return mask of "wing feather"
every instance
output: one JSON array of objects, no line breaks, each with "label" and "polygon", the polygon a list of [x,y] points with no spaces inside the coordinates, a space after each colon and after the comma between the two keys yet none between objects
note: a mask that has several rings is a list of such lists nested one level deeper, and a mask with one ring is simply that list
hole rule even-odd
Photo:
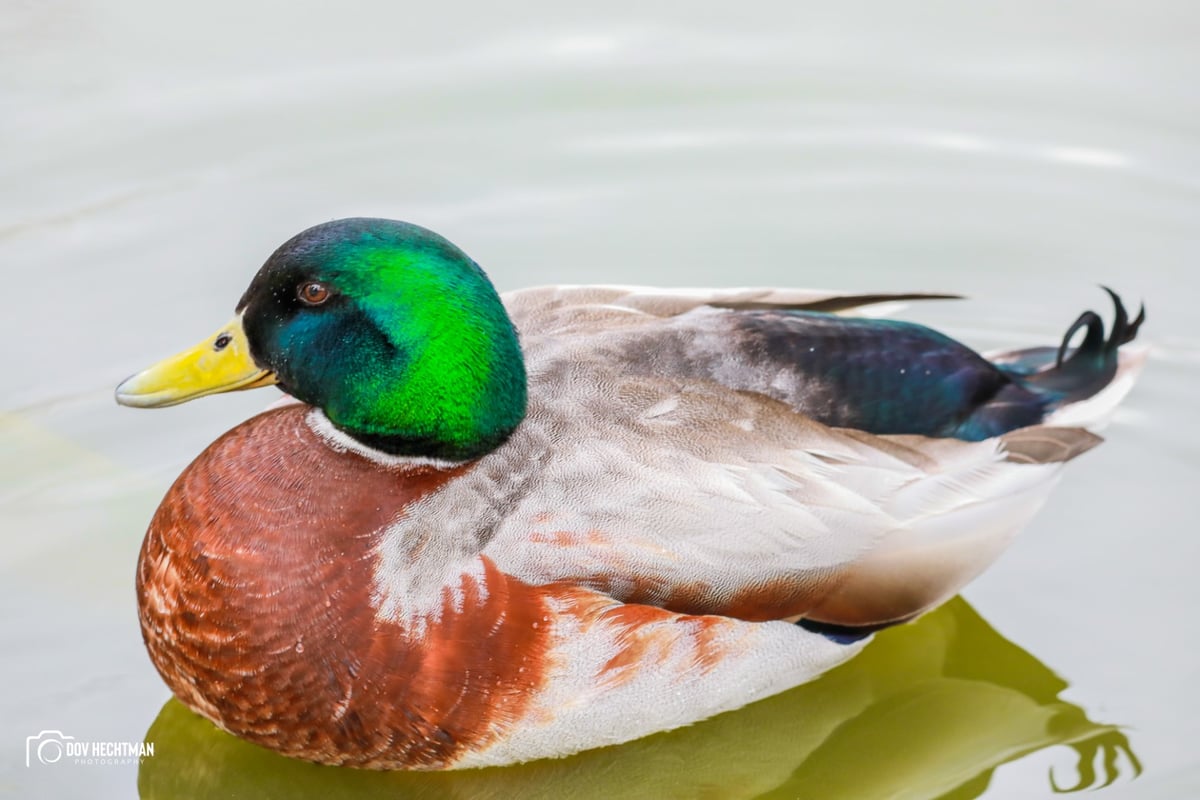
[{"label": "wing feather", "polygon": [[841,625],[877,625],[911,617],[951,596],[989,563],[1045,500],[1062,465],[1099,441],[1079,429],[1034,427],[978,442],[910,435],[879,435],[821,424],[783,400],[747,387],[752,350],[733,347],[714,321],[734,309],[804,308],[839,311],[860,309],[865,303],[916,297],[764,289],[671,291],[612,286],[530,288],[504,297],[521,334],[531,386],[528,417],[506,444],[444,490],[426,497],[396,528],[398,540],[413,541],[442,537],[464,546],[464,531],[473,531],[478,546],[501,570],[536,585],[573,585],[624,601],[686,614],[715,614],[750,621],[806,617]]},{"label": "wing feather", "polygon": [[622,320],[634,321],[639,317],[667,318],[678,316],[704,306],[732,310],[797,310],[869,314],[871,307],[887,306],[889,310],[907,301],[927,299],[957,299],[959,295],[928,293],[850,293],[833,290],[754,288],[710,289],[667,289],[639,286],[599,285],[560,285],[528,288],[505,293],[502,297],[510,316],[519,330],[528,335],[593,327],[598,324],[619,325]]},{"label": "wing feather", "polygon": [[504,570],[535,583],[571,582],[609,593],[618,600],[655,605],[683,613],[715,613],[751,619],[776,619],[808,614],[838,624],[871,624],[907,618],[949,597],[988,564],[1047,497],[1063,460],[1078,453],[1090,435],[1073,429],[1034,428],[982,443],[908,436],[878,436],[823,426],[762,395],[730,391],[719,384],[628,376],[601,389],[565,375],[553,402],[531,407],[531,423],[566,432],[574,446],[546,465],[535,488],[506,515],[485,550]]}]

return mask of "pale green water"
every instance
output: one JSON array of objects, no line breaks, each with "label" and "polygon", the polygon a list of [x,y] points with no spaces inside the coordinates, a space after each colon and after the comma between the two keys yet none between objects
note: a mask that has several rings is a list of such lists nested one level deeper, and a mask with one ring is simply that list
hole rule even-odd
[{"label": "pale green water", "polygon": [[[0,383],[0,793],[16,797],[243,796],[565,796],[1050,797],[1055,780],[1089,784],[1116,778],[1103,797],[1166,798],[1200,796],[1200,593],[1193,495],[1200,486],[1200,437],[1192,397],[1200,386],[1200,343],[1193,310],[1200,299],[1200,10],[1188,2],[970,5],[954,4],[611,4],[574,12],[547,2],[412,9],[385,2],[351,3],[335,13],[316,3],[161,5],[138,0],[109,4],[13,3],[0,18],[0,268],[7,284]],[[207,442],[271,400],[270,391],[216,398],[153,414],[116,408],[110,397],[116,381],[224,322],[253,271],[276,245],[308,224],[353,214],[400,217],[435,228],[466,248],[504,288],[547,282],[632,282],[671,285],[787,285],[963,291],[974,300],[909,310],[980,347],[1053,341],[1085,305],[1107,313],[1097,281],[1148,301],[1154,357],[1102,448],[1074,465],[1053,500],[1006,556],[953,606],[879,639],[858,661],[803,689],[692,729],[560,762],[465,776],[381,776],[308,767],[259,754],[167,705],[167,692],[142,651],[131,584],[141,533],[166,485]],[[159,750],[147,765],[25,765],[25,738],[51,728],[82,740],[141,740],[151,725]]]}]

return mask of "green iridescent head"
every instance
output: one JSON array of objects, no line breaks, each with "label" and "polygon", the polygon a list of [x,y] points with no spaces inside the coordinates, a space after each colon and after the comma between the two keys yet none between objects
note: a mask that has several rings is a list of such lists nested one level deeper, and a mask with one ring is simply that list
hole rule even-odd
[{"label": "green iridescent head", "polygon": [[424,228],[393,220],[357,218],[340,220],[310,228],[283,244],[264,264],[238,304],[251,357],[258,366],[272,373],[286,392],[323,410],[334,425],[367,445],[390,453],[456,459],[480,456],[502,443],[524,418],[526,403],[526,377],[517,335],[495,289],[479,266],[449,241]]}]

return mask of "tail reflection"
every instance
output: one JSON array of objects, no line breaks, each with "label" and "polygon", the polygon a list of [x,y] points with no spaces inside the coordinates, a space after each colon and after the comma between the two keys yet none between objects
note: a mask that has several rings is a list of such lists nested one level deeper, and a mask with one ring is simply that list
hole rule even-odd
[{"label": "tail reflection", "polygon": [[171,699],[145,736],[156,745],[155,756],[143,761],[137,782],[142,799],[235,796],[263,798],[453,798],[778,797],[863,798],[903,796],[966,800],[983,794],[998,766],[1054,745],[1067,745],[1078,753],[1077,781],[1047,779],[1054,792],[1071,792],[1108,785],[1120,775],[1122,760],[1135,777],[1142,769],[1124,734],[1114,726],[1090,722],[1082,709],[1057,697],[1068,685],[1034,657],[1000,636],[960,597],[912,624],[883,632],[860,656],[816,681],[786,693],[690,727],[568,758],[508,767],[447,773],[380,773],[315,765],[288,759],[221,732]]}]

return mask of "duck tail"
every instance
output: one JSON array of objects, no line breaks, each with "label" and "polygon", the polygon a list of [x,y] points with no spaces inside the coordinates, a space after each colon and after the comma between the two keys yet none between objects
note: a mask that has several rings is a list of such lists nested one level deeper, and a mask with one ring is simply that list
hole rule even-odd
[{"label": "duck tail", "polygon": [[[1047,412],[1046,424],[1094,427],[1106,419],[1129,390],[1145,359],[1147,347],[1121,348],[1134,341],[1146,317],[1144,303],[1135,317],[1130,317],[1120,297],[1110,288],[1102,286],[1113,302],[1115,313],[1111,328],[1106,335],[1104,321],[1095,311],[1084,311],[1067,330],[1058,348],[1037,348],[1007,352],[994,357],[993,362],[1019,384],[1042,398]],[[1085,333],[1079,345],[1072,349],[1071,341],[1081,330]]]},{"label": "duck tail", "polygon": [[[1109,336],[1105,338],[1104,322],[1094,311],[1086,311],[1070,326],[1058,348],[1054,367],[1026,377],[1027,384],[1042,390],[1062,394],[1062,403],[1076,402],[1092,396],[1111,383],[1117,372],[1118,364],[1118,351],[1121,345],[1132,342],[1145,319],[1145,307],[1141,305],[1137,316],[1131,321],[1119,296],[1107,287],[1101,287],[1112,299],[1115,309],[1115,316]],[[1084,338],[1079,346],[1070,351],[1070,341],[1080,329],[1086,331]]]}]

